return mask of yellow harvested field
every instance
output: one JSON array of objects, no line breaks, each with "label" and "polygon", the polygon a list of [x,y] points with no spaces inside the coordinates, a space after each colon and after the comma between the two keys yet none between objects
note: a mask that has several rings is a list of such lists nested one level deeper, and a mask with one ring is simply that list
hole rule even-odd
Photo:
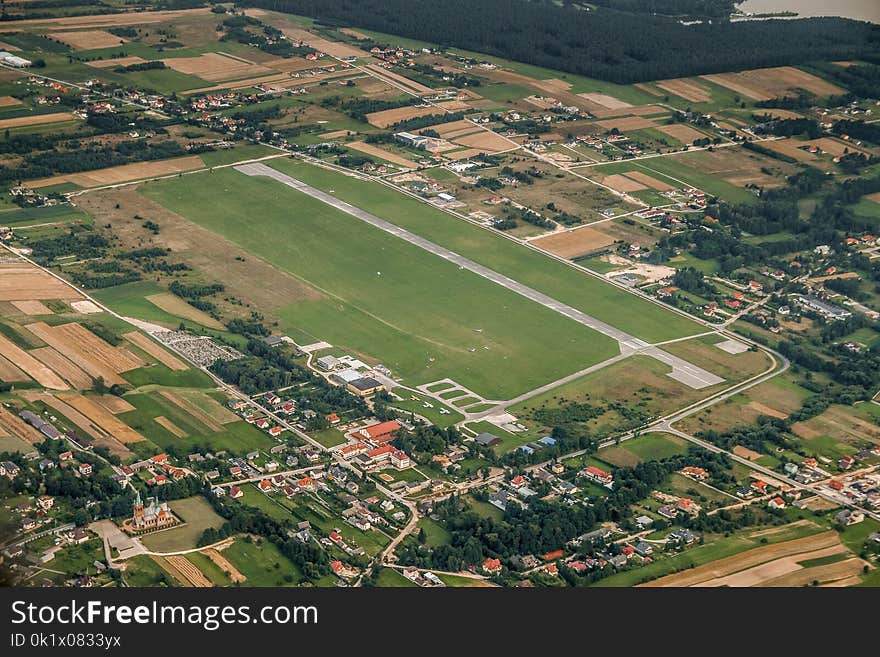
[{"label": "yellow harvested field", "polygon": [[[313,48],[318,51],[340,59],[344,59],[350,57],[363,57],[367,55],[366,52],[357,48],[346,44],[325,39],[300,28],[283,28],[282,31],[285,36],[296,41],[301,41],[306,43]],[[248,9],[245,13],[252,16],[260,16],[265,15],[265,11],[258,9]]]},{"label": "yellow harvested field", "polygon": [[653,127],[657,125],[655,121],[647,118],[636,116],[611,119],[605,119],[597,121],[596,123],[607,130],[616,128],[620,131],[635,130]]},{"label": "yellow harvested field", "polygon": [[696,140],[706,138],[707,135],[685,124],[668,125],[658,126],[657,129],[662,132],[685,144],[691,144]]},{"label": "yellow harvested field", "polygon": [[39,300],[14,300],[10,303],[23,313],[27,315],[48,315],[53,314],[49,308]]},{"label": "yellow harvested field", "polygon": [[845,93],[843,89],[816,76],[793,67],[785,66],[781,67],[749,70],[736,73],[705,75],[701,77],[754,100],[768,100],[772,98],[795,94],[799,88],[818,96],[839,95]]},{"label": "yellow harvested field", "polygon": [[54,390],[69,390],[68,384],[50,368],[46,366],[29,353],[19,347],[4,336],[0,334],[0,354],[42,386]]},{"label": "yellow harvested field", "polygon": [[[799,562],[827,557],[848,552],[844,545],[836,545],[831,547],[798,554],[777,559],[731,574],[701,582],[698,586],[703,587],[749,587],[774,585],[773,582],[783,581],[806,576],[811,578],[802,583],[807,583],[813,579],[813,568],[805,569]],[[837,579],[855,574],[848,568],[838,572]],[[855,572],[862,570],[860,564]],[[780,587],[786,584],[775,584]]]},{"label": "yellow harvested field", "polygon": [[148,61],[138,56],[129,56],[115,59],[94,60],[85,63],[88,65],[97,68],[108,68],[120,66],[126,66],[134,64],[139,64]]},{"label": "yellow harvested field", "polygon": [[23,25],[46,25],[50,27],[67,28],[86,28],[122,26],[166,22],[176,19],[209,14],[211,9],[205,8],[195,8],[197,9],[135,12],[54,18],[41,18],[16,21],[16,27]]},{"label": "yellow harvested field", "polygon": [[127,382],[118,374],[146,365],[143,361],[131,352],[122,347],[114,347],[84,327],[76,323],[70,323],[52,327],[42,322],[27,325],[28,330],[54,348],[68,359],[94,378],[101,376],[108,385],[119,384],[123,385]]},{"label": "yellow harvested field", "polygon": [[817,159],[817,156],[801,148],[806,143],[788,138],[775,140],[762,142],[762,145],[765,147],[793,158],[801,162],[809,162]]},{"label": "yellow harvested field", "polygon": [[189,369],[189,366],[184,362],[144,334],[135,331],[123,334],[122,337],[143,350],[151,356],[170,369],[176,371],[183,371]]},{"label": "yellow harvested field", "polygon": [[788,417],[787,413],[778,410],[756,401],[751,401],[748,406],[758,412],[759,414],[780,419],[784,419]]},{"label": "yellow harvested field", "polygon": [[343,138],[356,135],[356,132],[349,130],[337,130],[324,133],[319,136],[323,139],[336,139]]},{"label": "yellow harvested field", "polygon": [[56,41],[60,41],[76,50],[89,50],[115,47],[129,40],[110,33],[104,30],[83,30],[81,31],[75,31],[53,32],[46,35],[47,37]]},{"label": "yellow harvested field", "polygon": [[740,445],[735,445],[732,451],[735,455],[754,461],[763,455],[760,453]]},{"label": "yellow harvested field", "polygon": [[39,431],[25,422],[19,417],[4,406],[0,404],[0,427],[7,435],[11,435],[21,439],[30,444],[34,444],[42,442],[45,437]]},{"label": "yellow harvested field", "polygon": [[615,110],[625,108],[630,108],[631,104],[606,94],[598,93],[580,93],[579,96],[583,98],[591,101],[608,109]]},{"label": "yellow harvested field", "polygon": [[647,189],[647,187],[639,182],[621,174],[613,174],[600,179],[601,183],[619,192],[633,192]]},{"label": "yellow harvested field", "polygon": [[203,391],[195,390],[178,390],[177,393],[181,397],[189,404],[196,407],[201,413],[205,413],[211,420],[222,425],[240,421],[242,419],[237,414],[221,403]]},{"label": "yellow harvested field", "polygon": [[405,168],[416,169],[419,165],[413,161],[399,155],[370,144],[359,141],[346,144],[346,146],[363,153],[376,157]]},{"label": "yellow harvested field", "polygon": [[448,139],[457,135],[466,134],[474,131],[477,127],[474,123],[465,119],[458,120],[429,126],[430,129],[438,133],[443,139]]},{"label": "yellow harvested field", "polygon": [[589,227],[584,227],[573,230],[566,231],[531,241],[531,244],[559,256],[567,258],[575,258],[604,248],[614,243],[614,238],[596,229]]},{"label": "yellow harvested field", "polygon": [[466,102],[458,100],[452,100],[437,103],[437,106],[449,111],[453,112],[471,109],[471,106]]},{"label": "yellow harvested field", "polygon": [[57,351],[51,347],[44,347],[32,350],[29,353],[46,365],[69,383],[72,388],[82,390],[91,389],[94,380],[73,363]]},{"label": "yellow harvested field", "polygon": [[199,588],[206,588],[213,587],[213,583],[189,560],[184,556],[178,555],[164,557],[166,563],[179,573],[182,576],[194,587]]},{"label": "yellow harvested field", "polygon": [[862,147],[857,146],[844,140],[833,138],[824,137],[817,139],[803,142],[804,145],[810,146],[815,145],[823,151],[837,157],[845,154],[845,152],[860,152],[867,155],[871,155],[870,151]]},{"label": "yellow harvested field", "polygon": [[439,113],[439,109],[432,107],[407,106],[399,108],[384,110],[367,114],[366,119],[372,125],[381,128],[387,128],[401,121]]},{"label": "yellow harvested field", "polygon": [[863,568],[869,564],[859,558],[854,557],[842,561],[809,568],[802,568],[776,579],[763,582],[761,586],[780,587],[799,587],[811,584],[816,580],[820,586],[837,587],[853,586],[859,584],[861,580],[860,576],[863,572]]},{"label": "yellow harvested field", "polygon": [[412,80],[404,76],[386,69],[376,64],[367,64],[366,68],[374,75],[398,87],[403,86],[411,90],[417,94],[424,95],[434,94],[435,90]]},{"label": "yellow harvested field", "polygon": [[243,574],[216,549],[210,548],[202,552],[223,571],[228,574],[233,583],[243,583],[248,579]]},{"label": "yellow harvested field", "polygon": [[[104,447],[121,458],[129,458],[133,453],[109,431],[103,428],[80,409],[45,391],[38,391],[30,390],[18,393],[25,399],[31,402],[40,402],[54,409],[64,416],[84,433],[91,438],[96,446]],[[75,393],[67,393],[75,398],[84,399]]]},{"label": "yellow harvested field", "polygon": [[772,108],[761,108],[760,110],[756,110],[755,114],[764,115],[768,115],[776,119],[795,119],[804,118],[803,114],[791,110]]},{"label": "yellow harvested field", "polygon": [[627,171],[624,175],[628,178],[632,179],[646,186],[658,191],[670,191],[676,189],[673,185],[666,183],[640,171]]},{"label": "yellow harvested field", "polygon": [[90,399],[79,394],[67,393],[61,393],[56,397],[81,413],[111,436],[125,444],[139,442],[145,439],[142,435],[118,419],[104,408]]},{"label": "yellow harvested field", "polygon": [[46,272],[27,263],[23,262],[12,264],[0,264],[0,301],[20,301],[58,299],[77,299],[81,296],[70,286]]},{"label": "yellow harvested field", "polygon": [[456,160],[456,161],[473,157],[480,154],[484,152],[483,150],[473,148],[470,148],[452,153],[445,153],[444,156],[452,160]]},{"label": "yellow harvested field", "polygon": [[456,143],[476,149],[482,152],[498,152],[508,150],[515,146],[505,138],[493,132],[481,130],[479,132],[455,138]]},{"label": "yellow harvested field", "polygon": [[0,107],[7,107],[16,106],[22,104],[20,100],[11,96],[0,96]]},{"label": "yellow harvested field", "polygon": [[77,118],[69,112],[57,112],[55,113],[41,114],[5,119],[0,120],[0,130],[4,130],[8,128],[14,128],[28,126],[48,124],[69,121]]},{"label": "yellow harvested field", "polygon": [[0,355],[0,381],[13,383],[16,382],[23,382],[32,380],[23,371],[4,357]]},{"label": "yellow harvested field", "polygon": [[198,77],[207,81],[216,82],[251,77],[270,73],[271,69],[246,60],[212,52],[193,57],[168,58],[162,60],[166,66],[178,72]]},{"label": "yellow harvested field", "polygon": [[708,91],[703,87],[693,81],[684,79],[671,79],[655,82],[656,86],[663,90],[680,97],[688,101],[698,103],[711,102],[712,98]]},{"label": "yellow harvested field", "polygon": [[36,188],[64,183],[73,183],[83,187],[95,187],[131,181],[156,177],[203,168],[204,163],[199,156],[194,155],[176,158],[146,162],[141,162],[94,170],[87,172],[60,175],[28,182],[26,186]]},{"label": "yellow harvested field", "polygon": [[182,299],[170,293],[160,293],[145,297],[148,301],[162,310],[181,318],[190,320],[209,328],[221,330],[225,328],[220,322],[216,320],[206,313],[192,306]]},{"label": "yellow harvested field", "polygon": [[722,581],[725,577],[752,569],[763,564],[769,567],[749,578],[743,577],[741,586],[751,586],[765,579],[769,580],[786,573],[778,573],[770,564],[775,561],[798,555],[797,560],[810,559],[809,553],[831,549],[831,554],[847,550],[840,542],[837,532],[827,531],[814,535],[752,549],[736,555],[715,561],[678,573],[666,576],[639,586],[648,587],[683,587],[707,585],[724,585],[708,583]]},{"label": "yellow harvested field", "polygon": [[154,418],[154,421],[178,438],[185,438],[188,434],[164,416],[159,416]]},{"label": "yellow harvested field", "polygon": [[864,197],[865,198],[875,203],[880,203],[880,192],[877,193],[871,194],[870,194]]},{"label": "yellow harvested field", "polygon": [[136,410],[136,407],[123,398],[115,395],[104,394],[102,395],[93,395],[91,399],[111,413],[115,415]]}]

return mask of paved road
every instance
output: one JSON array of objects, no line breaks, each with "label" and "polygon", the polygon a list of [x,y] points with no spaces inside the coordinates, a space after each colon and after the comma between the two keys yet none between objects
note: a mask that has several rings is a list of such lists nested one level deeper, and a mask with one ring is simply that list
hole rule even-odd
[{"label": "paved road", "polygon": [[698,389],[721,383],[724,379],[629,334],[549,296],[428,240],[287,175],[260,163],[239,165],[234,168],[247,175],[269,177],[416,246],[512,291],[619,342],[623,354],[632,355],[637,353],[650,356],[670,366],[673,370],[671,376],[691,387]]}]

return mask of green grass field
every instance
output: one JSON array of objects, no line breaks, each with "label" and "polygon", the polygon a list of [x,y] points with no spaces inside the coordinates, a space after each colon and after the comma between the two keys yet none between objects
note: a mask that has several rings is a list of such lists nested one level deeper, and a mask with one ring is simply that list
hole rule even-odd
[{"label": "green grass field", "polygon": [[[223,431],[215,433],[190,415],[180,407],[154,392],[147,393],[129,393],[124,398],[135,406],[136,410],[123,413],[117,417],[141,433],[149,440],[160,448],[164,449],[171,445],[202,445],[211,450],[228,450],[234,454],[243,454],[254,450],[267,449],[275,444],[273,440],[259,430],[244,421],[238,421],[223,425]],[[178,437],[154,421],[159,416],[165,417],[188,435],[184,437]]]},{"label": "green grass field", "polygon": [[200,552],[186,554],[186,558],[190,561],[210,580],[217,586],[227,586],[231,584],[231,580],[221,568],[214,563],[211,559]]},{"label": "green grass field", "polygon": [[167,583],[176,581],[167,572],[148,555],[139,555],[126,561],[126,568],[124,578],[125,582],[130,586],[135,587],[151,587],[167,585]]},{"label": "green grass field", "polygon": [[604,282],[492,232],[477,227],[379,184],[354,178],[289,159],[271,160],[271,166],[320,189],[331,190],[341,199],[497,271],[648,341],[666,340],[699,332],[699,326],[685,318],[638,298]]},{"label": "green grass field", "polygon": [[185,524],[166,530],[146,535],[140,538],[141,542],[151,550],[159,552],[167,552],[194,548],[205,529],[210,527],[219,528],[224,522],[223,518],[217,514],[203,497],[199,496],[192,497],[168,502],[171,509]]},{"label": "green grass field", "polygon": [[243,539],[236,539],[231,546],[225,549],[222,554],[228,560],[247,578],[245,585],[250,586],[294,586],[303,580],[302,574],[298,567],[280,552],[278,548],[269,541],[249,542]]},{"label": "green grass field", "polygon": [[92,294],[95,298],[121,315],[144,320],[175,329],[183,322],[189,325],[196,325],[193,321],[168,313],[149,301],[146,297],[150,295],[166,293],[165,289],[150,281],[138,281],[96,291]]},{"label": "green grass field", "polygon": [[[488,397],[507,398],[616,353],[616,345],[609,339],[501,287],[269,179],[248,177],[230,169],[146,185],[143,193],[167,207],[231,239],[271,263],[310,283],[326,295],[323,300],[298,302],[279,311],[285,327],[376,358],[411,382],[425,382],[449,376]],[[240,218],[249,214],[255,198],[260,198],[261,222],[242,222]]]},{"label": "green grass field", "polygon": [[622,162],[595,166],[593,169],[604,174],[621,173],[628,171],[639,171],[680,188],[685,185],[691,185],[731,203],[750,202],[756,197],[747,190],[729,183],[717,176],[707,173],[693,157],[701,155],[702,150],[691,153],[679,153],[630,162]]},{"label": "green grass field", "polygon": [[391,568],[382,568],[379,573],[375,581],[375,585],[378,587],[417,587],[418,585],[404,577],[399,571]]}]

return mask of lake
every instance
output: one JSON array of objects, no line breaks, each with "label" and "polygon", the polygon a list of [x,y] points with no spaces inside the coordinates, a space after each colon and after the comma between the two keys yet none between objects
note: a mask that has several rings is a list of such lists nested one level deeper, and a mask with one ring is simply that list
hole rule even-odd
[{"label": "lake", "polygon": [[747,0],[738,5],[738,9],[745,13],[773,13],[787,11],[797,12],[799,17],[836,16],[872,22],[880,24],[880,0],[836,0],[832,2],[828,0]]}]

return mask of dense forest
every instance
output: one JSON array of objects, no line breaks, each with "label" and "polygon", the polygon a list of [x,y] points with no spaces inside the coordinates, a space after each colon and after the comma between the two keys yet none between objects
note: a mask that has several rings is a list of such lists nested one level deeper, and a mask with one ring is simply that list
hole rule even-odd
[{"label": "dense forest", "polygon": [[685,26],[672,18],[602,9],[590,11],[538,1],[510,0],[450,0],[440,3],[427,0],[365,0],[355,3],[342,3],[325,0],[242,0],[244,5],[315,17],[328,24],[355,26],[465,49],[614,82],[623,83],[761,67],[796,64],[811,60],[858,59],[878,50],[879,26],[836,18],[731,23],[726,21]]}]

